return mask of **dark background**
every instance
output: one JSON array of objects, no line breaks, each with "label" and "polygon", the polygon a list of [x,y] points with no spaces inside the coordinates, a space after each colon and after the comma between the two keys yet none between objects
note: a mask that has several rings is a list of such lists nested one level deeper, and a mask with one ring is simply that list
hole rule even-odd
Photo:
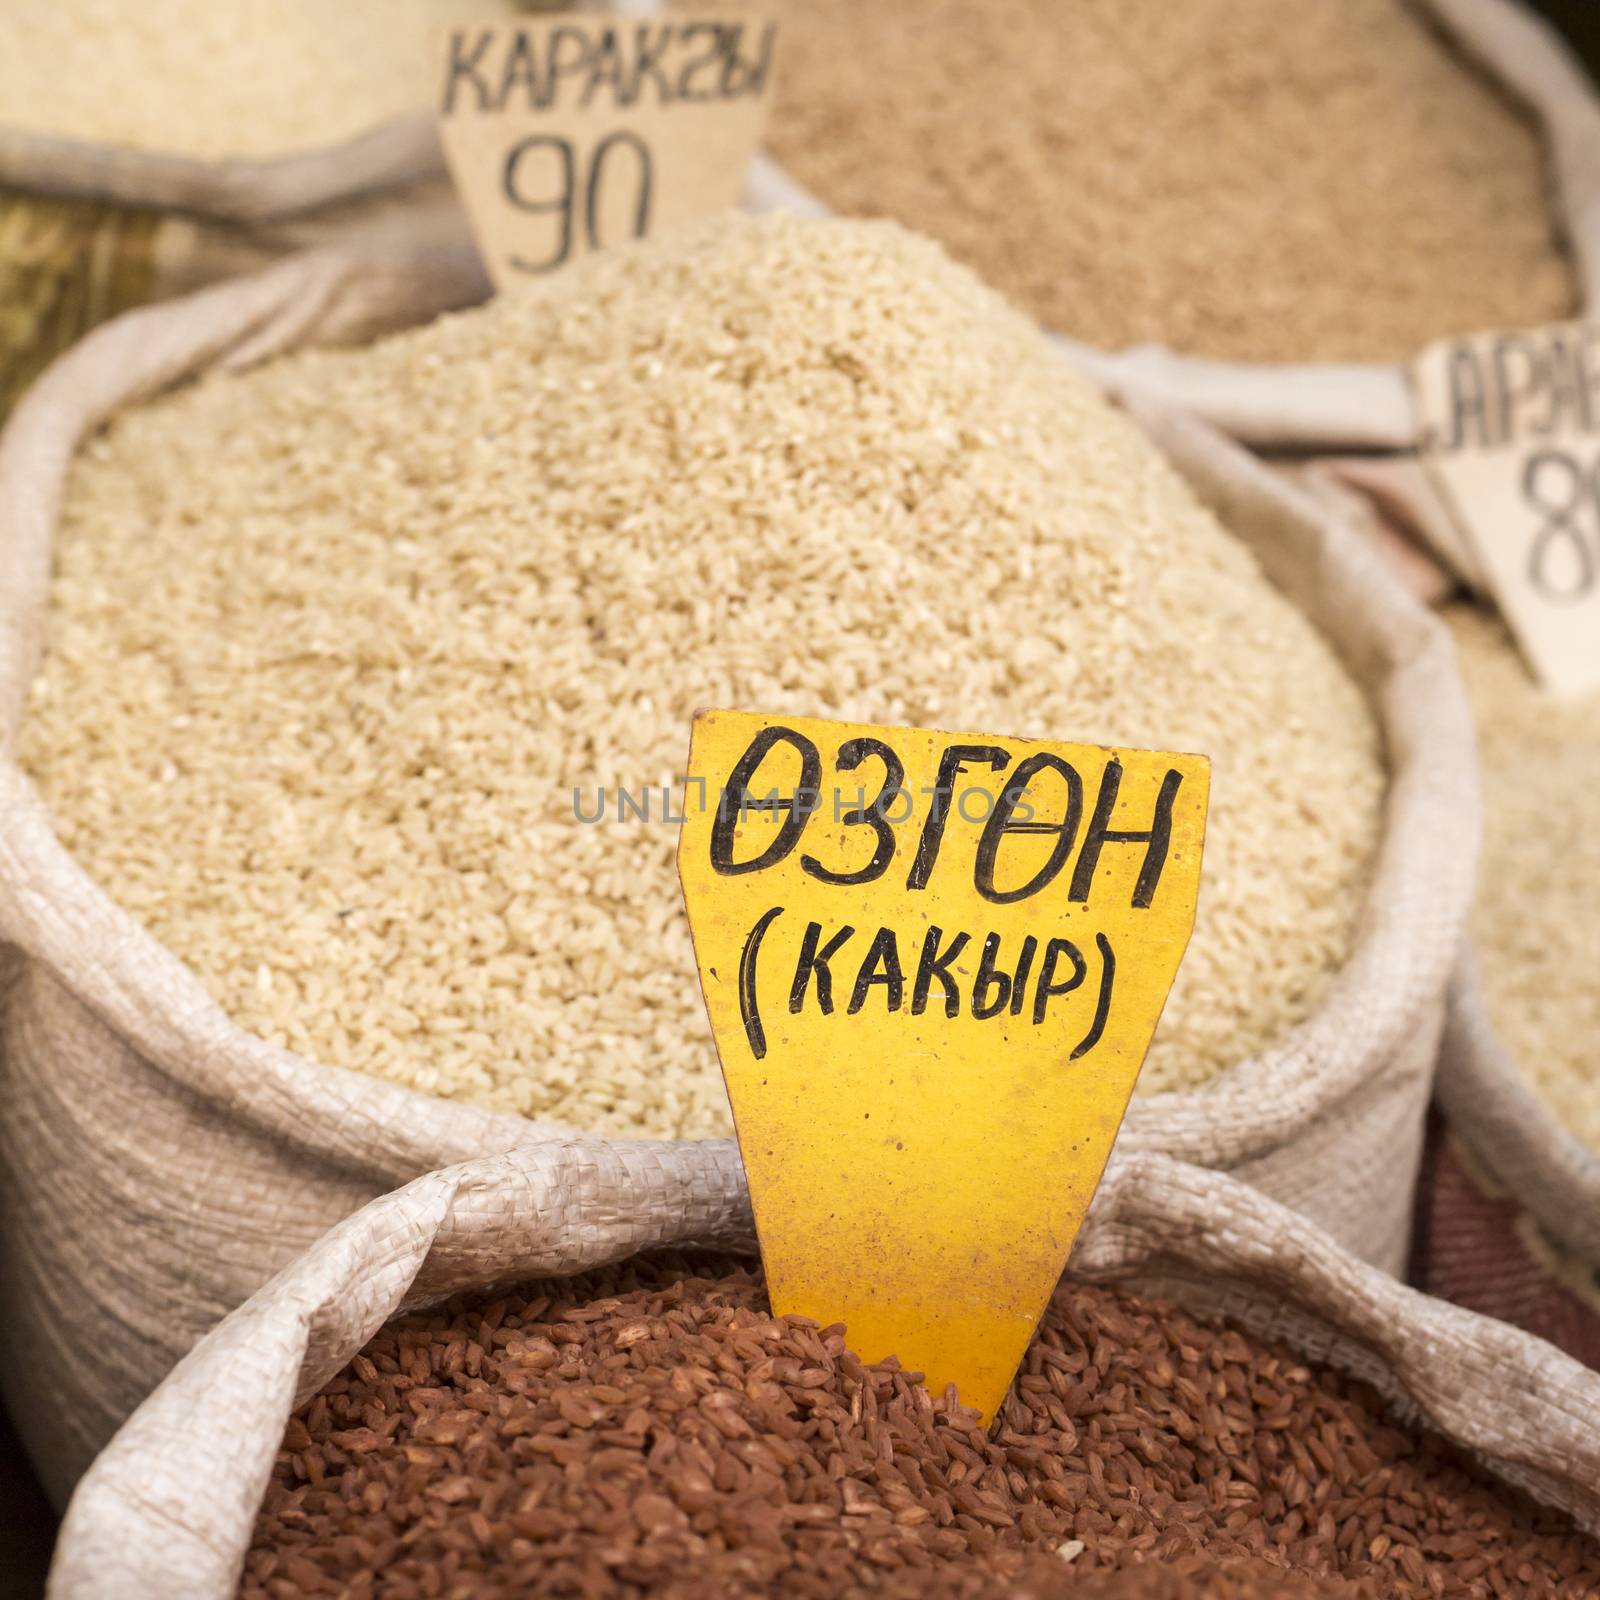
[{"label": "dark background", "polygon": [[1565,33],[1570,41],[1587,62],[1592,73],[1600,78],[1600,0],[1532,0],[1533,6]]},{"label": "dark background", "polygon": [[42,1594],[55,1525],[53,1514],[28,1465],[7,1417],[0,1410],[0,1600],[34,1600]]},{"label": "dark background", "polygon": [[[0,1600],[35,1600],[42,1592],[55,1525],[51,1510],[29,1469],[7,1417],[0,1410]],[[1533,7],[1557,26],[1587,63],[1591,72],[1600,79],[1600,0],[1531,0]]]}]

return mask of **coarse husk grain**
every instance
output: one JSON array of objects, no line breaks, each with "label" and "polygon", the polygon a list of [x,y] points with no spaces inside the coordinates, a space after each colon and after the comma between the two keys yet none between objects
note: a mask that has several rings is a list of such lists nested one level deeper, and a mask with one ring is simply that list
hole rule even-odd
[{"label": "coarse husk grain", "polygon": [[1579,298],[1536,129],[1517,106],[1448,45],[1408,0],[1314,0],[1286,7],[1271,0],[1082,0],[1067,9],[1044,0],[875,0],[798,0],[786,8],[785,68],[767,142],[783,165],[832,207],[852,214],[888,215],[935,235],[1052,328],[1110,349],[1151,340],[1187,353],[1244,361],[1388,361],[1408,358],[1428,340],[1478,328],[1527,325],[1572,315]]},{"label": "coarse husk grain", "polygon": [[289,1423],[259,1515],[239,1594],[247,1600],[288,1600],[301,1595],[658,1595],[718,1593],[983,1597],[1025,1592],[1071,1595],[1092,1572],[1137,1569],[1117,1594],[1160,1594],[1161,1582],[1141,1566],[1199,1558],[1279,1567],[1279,1593],[1327,1593],[1318,1579],[1349,1578],[1395,1600],[1494,1594],[1512,1600],[1588,1596],[1600,1589],[1600,1550],[1559,1515],[1506,1488],[1437,1437],[1396,1425],[1366,1386],[1251,1335],[1115,1289],[1066,1281],[1055,1294],[1000,1413],[987,1432],[949,1394],[937,1400],[893,1360],[866,1366],[848,1350],[847,1329],[768,1315],[761,1275],[728,1261],[663,1258],[450,1305],[392,1323]]},{"label": "coarse husk grain", "polygon": [[68,846],[124,906],[197,969],[232,1017],[278,1045],[423,1090],[608,1133],[704,1136],[730,1127],[675,879],[675,831],[662,825],[575,825],[572,795],[669,783],[682,764],[692,710],[712,704],[1209,752],[1216,771],[1197,929],[1140,1081],[1144,1092],[1195,1087],[1284,1035],[1315,1009],[1351,946],[1378,835],[1385,777],[1372,715],[1332,652],[1140,433],[1072,374],[1024,320],[931,245],[887,224],[809,222],[722,218],[581,267],[533,292],[357,352],[302,352],[242,376],[221,374],[118,418],[75,465],[60,526],[46,652],[18,744]]},{"label": "coarse husk grain", "polygon": [[1471,927],[1481,985],[1491,1022],[1507,1052],[1562,1129],[1600,1153],[1600,984],[1595,981],[1595,957],[1600,948],[1600,846],[1594,838],[1595,798],[1600,795],[1600,695],[1561,699],[1539,687],[1500,618],[1478,606],[1459,602],[1446,610],[1478,726],[1486,802],[1484,857]]},{"label": "coarse husk grain", "polygon": [[144,0],[132,7],[110,0],[9,0],[0,66],[0,124],[100,144],[206,160],[270,157],[335,144],[395,117],[429,110],[434,86],[438,29],[513,9],[512,0],[342,0],[334,6],[311,0]]}]

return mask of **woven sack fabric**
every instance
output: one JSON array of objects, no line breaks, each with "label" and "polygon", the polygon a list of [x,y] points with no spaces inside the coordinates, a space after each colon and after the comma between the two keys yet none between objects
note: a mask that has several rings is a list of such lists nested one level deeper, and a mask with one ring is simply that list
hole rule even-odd
[{"label": "woven sack fabric", "polygon": [[[57,844],[44,804],[8,755],[45,632],[51,544],[64,478],[76,446],[113,410],[189,375],[423,319],[480,292],[472,257],[443,252],[408,259],[314,255],[117,320],[91,335],[39,380],[0,437],[0,952],[0,1162],[0,1376],[26,1442],[58,1500],[127,1415],[204,1332],[325,1231],[377,1195],[441,1166],[511,1150],[553,1130],[321,1066],[270,1046],[230,1023],[192,972],[111,901]],[[1467,711],[1444,630],[1391,579],[1379,559],[1310,500],[1205,427],[1138,400],[1142,424],[1331,641],[1371,699],[1386,741],[1391,780],[1375,877],[1355,948],[1320,1010],[1276,1045],[1200,1091],[1135,1101],[1121,1139],[1126,1152],[1157,1151],[1238,1174],[1312,1217],[1348,1246],[1391,1269],[1404,1260],[1415,1171],[1445,989],[1472,890],[1479,817]]]},{"label": "woven sack fabric", "polygon": [[1493,1028],[1479,984],[1476,959],[1469,950],[1451,986],[1437,1079],[1436,1116],[1421,1175],[1409,1279],[1431,1293],[1529,1330],[1589,1365],[1600,1369],[1600,1157],[1567,1130],[1538,1096]]},{"label": "woven sack fabric", "polygon": [[447,179],[433,119],[420,115],[392,121],[336,146],[272,160],[201,161],[41,134],[0,123],[0,417],[51,360],[84,333],[119,312],[256,270],[288,254],[315,247],[413,247],[426,241],[467,244],[467,227]]},{"label": "woven sack fabric", "polygon": [[[79,1485],[65,1519],[50,1581],[48,1600],[87,1600],[113,1591],[123,1600],[227,1600],[232,1595],[289,1412],[318,1391],[396,1311],[455,1290],[596,1264],[648,1243],[701,1241],[732,1217],[732,1195],[646,1146],[626,1159],[600,1145],[550,1144],[434,1174],[373,1203],[336,1228],[209,1334],[137,1411]],[[1600,1525],[1600,1439],[1591,1423],[1600,1402],[1600,1378],[1528,1334],[1420,1295],[1349,1255],[1305,1221],[1231,1178],[1155,1156],[1114,1157],[1074,1256],[1074,1271],[1096,1281],[1119,1281],[1203,1312],[1222,1314],[1375,1385],[1397,1409],[1474,1452],[1492,1471],[1571,1513],[1591,1533]]]}]

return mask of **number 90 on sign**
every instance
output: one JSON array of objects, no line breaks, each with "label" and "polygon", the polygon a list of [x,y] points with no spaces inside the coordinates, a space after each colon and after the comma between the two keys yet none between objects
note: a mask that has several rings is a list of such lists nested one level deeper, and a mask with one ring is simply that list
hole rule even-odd
[{"label": "number 90 on sign", "polygon": [[655,166],[651,148],[639,134],[623,128],[609,132],[589,143],[554,133],[533,133],[513,143],[504,158],[501,179],[505,202],[521,219],[548,218],[548,239],[543,248],[528,244],[526,227],[520,233],[521,247],[509,258],[516,271],[535,275],[557,269],[577,253],[596,251],[647,235],[651,222]]}]

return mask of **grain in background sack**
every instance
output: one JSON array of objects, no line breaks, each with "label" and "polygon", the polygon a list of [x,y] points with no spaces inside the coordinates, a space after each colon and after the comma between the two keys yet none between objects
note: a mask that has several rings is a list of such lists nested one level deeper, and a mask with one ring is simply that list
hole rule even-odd
[{"label": "grain in background sack", "polygon": [[[374,1203],[330,1233],[204,1340],[133,1417],[91,1469],[69,1507],[52,1575],[51,1600],[75,1600],[101,1591],[109,1578],[128,1600],[164,1594],[176,1570],[197,1600],[232,1597],[290,1411],[315,1395],[402,1306],[431,1303],[467,1285],[507,1284],[546,1268],[550,1238],[524,1219],[526,1199],[567,1173],[614,1159],[602,1143],[544,1147],[432,1175]],[[1114,1156],[1073,1258],[1076,1278],[1130,1287],[1206,1316],[1218,1316],[1372,1386],[1404,1423],[1422,1423],[1477,1457],[1493,1476],[1570,1515],[1591,1536],[1600,1524],[1600,1448],[1591,1425],[1600,1379],[1526,1334],[1421,1296],[1340,1250],[1322,1232],[1235,1180],[1156,1156]],[[1420,1508],[1395,1527],[1354,1525],[1378,1570],[1394,1546],[1424,1539],[1442,1567],[1474,1536],[1462,1527],[1435,1548]],[[693,1185],[663,1193],[653,1238],[695,1237],[705,1218]],[[1393,1558],[1416,1592],[1429,1593],[1423,1551],[1414,1548]],[[1138,1433],[1139,1449],[1105,1473],[1122,1483],[1156,1442]],[[469,1502],[475,1492],[470,1468],[439,1490]],[[1005,1527],[1006,1511],[980,1496],[964,1504]],[[589,1264],[625,1254],[611,1239],[578,1258]],[[1224,1410],[1263,1403],[1259,1392],[1212,1406],[1220,1428]],[[761,1448],[748,1423],[735,1417],[727,1431]],[[670,1520],[674,1510],[639,1496],[640,1510]],[[1078,1533],[1084,1541],[1112,1535],[1093,1518]],[[1340,1541],[1349,1532],[1314,1498]],[[1126,1428],[1128,1420],[1106,1416],[1093,1428]],[[1338,1452],[1343,1439],[1325,1436],[1315,1448]],[[973,1552],[992,1548],[974,1524]],[[1134,1504],[1125,1520],[1137,1528],[1145,1514]],[[805,1381],[827,1382],[825,1361]],[[894,1499],[890,1476],[875,1480]],[[527,1360],[543,1360],[533,1339]]]},{"label": "grain in background sack", "polygon": [[0,53],[0,418],[46,365],[83,332],[123,310],[255,270],[291,252],[314,247],[459,248],[470,238],[448,179],[431,109],[438,28],[516,8],[539,9],[533,0],[356,0],[331,8],[306,0],[236,0],[222,7],[193,0],[154,0],[131,9],[108,0],[15,0],[6,17],[6,49]]},{"label": "grain in background sack", "polygon": [[[198,979],[96,888],[60,847],[37,795],[10,761],[0,765],[0,935],[24,952],[3,1014],[5,1119],[0,1128],[0,1323],[9,1341],[9,1402],[58,1497],[122,1419],[203,1332],[329,1226],[381,1191],[441,1165],[526,1142],[536,1126],[318,1066],[241,1030],[212,1002]],[[1162,1150],[1231,1170],[1310,1214],[1370,1258],[1397,1265],[1404,1253],[1412,1183],[1446,976],[1470,892],[1478,820],[1461,695],[1440,629],[1308,503],[1200,426],[1142,407],[1139,418],[1196,490],[1337,649],[1378,716],[1390,771],[1384,834],[1356,947],[1316,1012],[1281,1041],[1197,1092],[1155,1096],[1133,1107],[1121,1138],[1124,1150]],[[11,608],[0,631],[0,707],[9,744],[36,665],[62,480],[78,442],[117,406],[208,367],[246,364],[283,349],[357,334],[377,321],[420,321],[451,302],[460,284],[323,259],[300,261],[172,307],[142,311],[96,334],[42,379],[0,443],[0,595]]]},{"label": "grain in background sack", "polygon": [[1524,1326],[1594,1366],[1600,1366],[1600,996],[1593,955],[1600,946],[1600,861],[1593,838],[1595,779],[1600,770],[1600,696],[1555,697],[1538,684],[1501,619],[1481,606],[1458,601],[1447,611],[1479,729],[1486,811],[1484,870],[1472,923],[1473,946],[1452,983],[1437,1089],[1440,1125],[1431,1144],[1420,1197],[1413,1279],[1434,1293]]},{"label": "grain in background sack", "polygon": [[[1075,354],[1085,369],[1143,386],[1153,397],[1187,410],[1252,445],[1304,452],[1381,452],[1397,491],[1430,505],[1431,496],[1415,465],[1416,429],[1404,367],[1392,361],[1318,361],[1294,356],[1296,329],[1302,324],[1293,295],[1280,285],[1269,332],[1283,355],[1271,362],[1208,359],[1149,342],[1113,354],[1074,340]],[[1570,255],[1577,305],[1553,291],[1530,300],[1528,314],[1545,319],[1576,314],[1600,301],[1600,100],[1586,72],[1554,31],[1519,0],[1414,0],[1395,0],[1401,9],[1416,9],[1423,24],[1440,30],[1454,48],[1527,107],[1543,134],[1548,165],[1549,202]],[[1001,146],[1028,185],[1044,184],[1039,167],[1070,172],[1073,159],[1082,162],[1088,187],[1105,192],[1110,249],[1125,243],[1117,209],[1128,196],[1117,122],[1111,121],[1098,136],[1080,129],[1055,136],[1086,141],[1084,151],[1052,155],[1051,147]],[[984,165],[971,172],[973,133],[953,128],[947,142],[926,141],[917,160],[949,166],[948,205],[960,206],[963,194],[1006,213],[1012,190],[1003,184],[990,195]],[[1237,82],[1238,56],[1228,51],[1186,75],[1179,92],[1191,94],[1202,71],[1214,72],[1240,136],[1248,134],[1253,87]],[[761,163],[752,186],[752,203],[791,206],[808,197],[787,171],[770,158]],[[1382,141],[1367,142],[1381,121],[1376,107],[1362,107],[1351,139],[1361,156],[1349,158],[1358,177],[1384,158]],[[1165,205],[1181,216],[1192,190],[1182,179],[1182,163],[1192,159],[1202,167],[1215,160],[1218,147],[1172,154],[1176,175],[1151,209]],[[1030,273],[1047,299],[1056,287],[1049,260],[1036,260],[1020,245],[1009,253],[1025,290]],[[1276,167],[1270,178],[1299,203],[1292,140],[1263,154]],[[1269,36],[1252,59],[1262,64],[1281,46],[1270,7],[1260,7],[1253,24]],[[831,122],[809,136],[824,145],[817,158],[826,165],[833,142],[850,137],[849,125]],[[1237,194],[1221,196],[1210,217],[1194,219],[1202,233],[1230,203],[1244,204],[1250,186],[1242,177]],[[1528,292],[1523,282],[1535,269],[1506,263],[1501,293]],[[1353,26],[1342,7],[1299,8],[1332,28]],[[879,189],[865,183],[875,214],[883,210],[895,176],[886,173]],[[1496,226],[1496,203],[1486,197],[1477,203],[1485,238]],[[1017,28],[1020,18],[1008,8],[996,7],[986,26]],[[1048,108],[1035,110],[1020,86],[1018,116],[1048,119]],[[1365,93],[1365,85],[1336,82],[1326,87],[1333,96]],[[1274,235],[1285,231],[1284,205],[1268,204]],[[1073,282],[1095,264],[1092,244],[1071,243],[1089,253],[1089,262],[1073,264]],[[1337,276],[1337,262],[1310,285],[1319,296]],[[1403,318],[1388,330],[1409,358]],[[1312,208],[1328,197],[1308,194],[1304,201],[1311,220],[1324,225]],[[1058,90],[1036,90],[1070,97],[1077,91],[1069,73]],[[1073,16],[1063,12],[1049,19],[1064,31],[1076,26]],[[1317,248],[1339,250],[1337,227],[1331,244],[1313,246],[1308,259],[1314,272]],[[1004,214],[996,226],[1028,225],[1028,218]],[[982,33],[961,43],[969,54],[983,49]],[[1342,230],[1348,238],[1366,225],[1352,216]],[[1402,173],[1394,184],[1373,178],[1386,195],[1406,180]],[[1316,325],[1343,333],[1337,321],[1323,314]],[[1379,261],[1364,270],[1382,272],[1382,237],[1378,237]],[[1362,315],[1359,295],[1352,302],[1351,323]],[[1203,36],[1193,42],[1196,53],[1212,48]],[[1330,130],[1328,148],[1347,157]],[[1416,349],[1438,332],[1414,335]],[[1417,221],[1402,214],[1394,221],[1408,227]],[[1173,233],[1187,243],[1189,231],[1176,226]],[[1236,281],[1255,283],[1247,267]],[[1063,49],[1070,53],[1071,32],[1064,32]],[[1314,74],[1319,66],[1315,59],[1302,64]],[[1085,60],[1093,61],[1093,45],[1085,44]],[[1478,314],[1495,309],[1491,297]],[[1457,172],[1466,158],[1452,157]],[[1159,301],[1150,314],[1165,315]],[[1431,136],[1424,120],[1419,136]],[[862,163],[871,172],[871,151]]]},{"label": "grain in background sack", "polygon": [[[1361,363],[1254,367],[1182,356],[1158,347],[1144,347],[1107,357],[1080,348],[1077,353],[1091,369],[1107,361],[1122,379],[1206,419],[1236,438],[1302,462],[1309,452],[1323,458],[1315,469],[1363,494],[1415,548],[1400,560],[1401,575],[1436,594],[1454,579],[1475,577],[1460,566],[1458,521],[1420,457],[1423,425],[1414,400],[1409,365]],[[1415,0],[1418,6],[1468,58],[1497,80],[1537,118],[1547,148],[1549,197],[1575,273],[1576,300],[1564,316],[1591,319],[1600,307],[1600,97],[1593,80],[1556,31],[1520,0]],[[1378,536],[1378,549],[1392,556],[1387,535]],[[1461,327],[1461,335],[1489,330]]]},{"label": "grain in background sack", "polygon": [[867,10],[843,0],[807,0],[788,11],[785,69],[768,139],[779,161],[826,202],[847,214],[888,215],[939,238],[1049,328],[1106,350],[1158,343],[1183,354],[1237,362],[1404,360],[1418,342],[1481,326],[1541,324],[1570,312],[1575,287],[1544,192],[1543,151],[1534,122],[1442,40],[1410,0],[1356,0],[1284,8],[1269,0],[1192,0],[1178,12],[1158,0],[1080,0],[1065,14],[1047,0],[884,0]]}]

